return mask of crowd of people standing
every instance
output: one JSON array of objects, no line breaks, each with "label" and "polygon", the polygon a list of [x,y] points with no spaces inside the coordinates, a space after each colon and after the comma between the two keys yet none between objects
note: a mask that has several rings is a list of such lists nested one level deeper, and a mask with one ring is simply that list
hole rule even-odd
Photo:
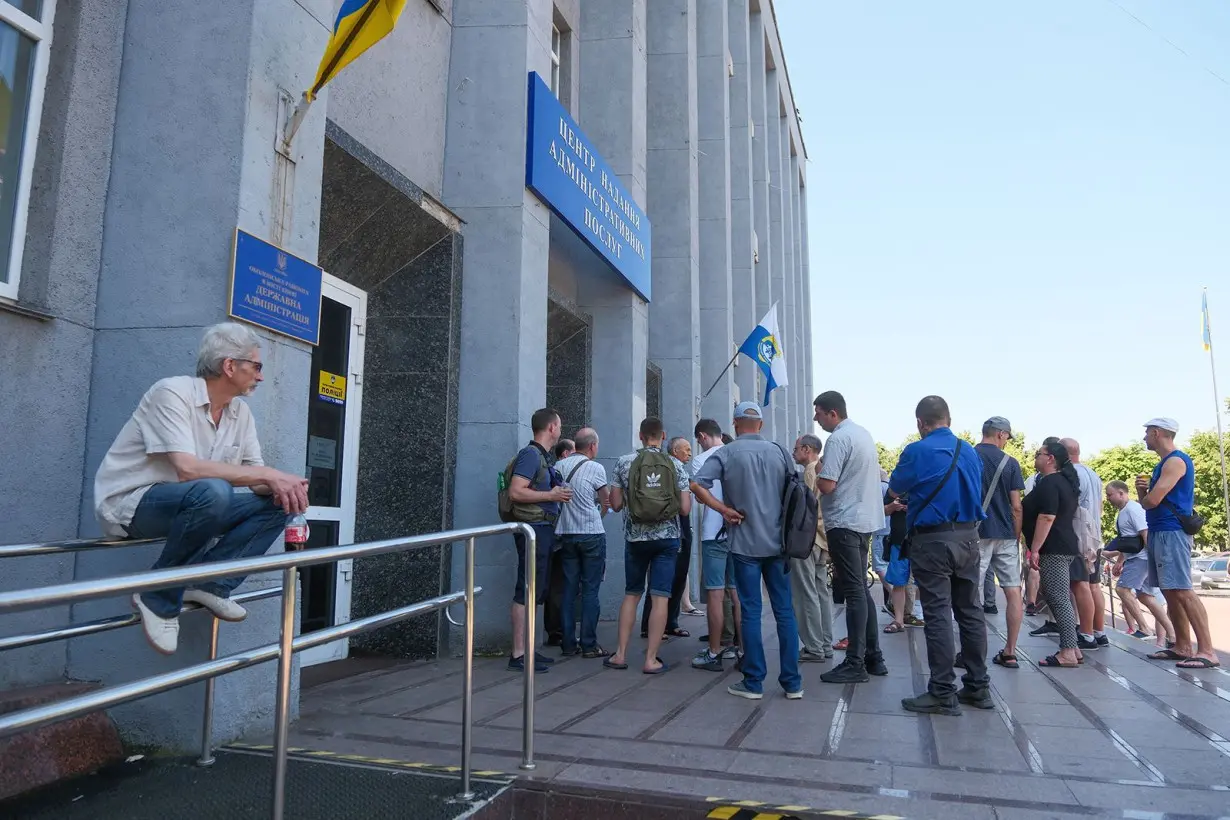
[{"label": "crowd of people standing", "polygon": [[[1037,663],[1043,667],[1077,667],[1085,652],[1107,647],[1101,579],[1104,565],[1115,576],[1131,635],[1147,638],[1145,610],[1155,618],[1158,649],[1148,657],[1190,668],[1218,666],[1203,606],[1191,587],[1190,568],[1194,466],[1174,442],[1179,425],[1163,417],[1145,423],[1145,443],[1161,459],[1152,474],[1107,483],[1080,461],[1080,446],[1073,438],[1047,438],[1034,454],[1035,474],[1026,482],[1020,463],[1004,450],[1013,435],[1009,420],[996,415],[983,424],[981,442],[971,446],[952,431],[948,404],[938,395],[923,398],[914,410],[920,439],[905,447],[890,474],[882,469],[872,434],[849,418],[844,397],[830,390],[814,399],[815,421],[829,436],[801,435],[791,451],[761,436],[762,410],[754,401],[735,406],[732,439],[715,419],[700,419],[689,438],[669,439],[660,419],[646,418],[640,427],[641,448],[618,458],[611,478],[597,459],[598,434],[587,427],[562,444],[559,413],[545,408],[532,418],[534,438],[506,468],[507,508],[536,529],[536,554],[518,537],[518,579],[512,611],[514,646],[508,668],[524,668],[524,578],[530,560],[547,613],[547,643],[621,671],[629,668],[632,632],[641,609],[642,673],[659,675],[671,668],[657,654],[663,640],[690,636],[678,619],[691,606],[686,597],[692,546],[697,543],[708,632],[690,666],[719,673],[732,660],[744,678],[727,690],[738,697],[762,699],[767,668],[761,625],[763,594],[767,595],[778,637],[779,685],[790,700],[804,696],[800,663],[824,664],[843,651],[842,661],[818,676],[821,683],[857,683],[888,674],[880,636],[923,628],[930,674],[927,690],[901,702],[907,711],[960,715],[962,705],[991,709],[988,663],[1018,669],[1017,644],[1026,614],[1048,617],[1032,635],[1055,635],[1060,648]],[[617,648],[610,652],[598,644],[599,594],[606,567],[605,515],[624,513],[624,596],[620,607]],[[782,488],[795,472],[820,502],[812,552],[803,558],[783,555]],[[998,613],[996,586],[1003,592],[1006,626],[1005,644],[989,657],[986,617]],[[1118,510],[1115,540],[1102,544],[1101,515],[1104,501]],[[880,578],[890,622],[881,628],[868,569]],[[845,637],[835,642],[834,614],[844,604]],[[554,659],[536,651],[536,670],[548,671]],[[694,533],[690,515],[693,499],[700,505]]]}]

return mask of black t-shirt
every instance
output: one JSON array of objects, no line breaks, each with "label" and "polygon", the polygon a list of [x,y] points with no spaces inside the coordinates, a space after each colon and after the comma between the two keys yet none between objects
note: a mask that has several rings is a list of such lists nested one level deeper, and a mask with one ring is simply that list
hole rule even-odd
[{"label": "black t-shirt", "polygon": [[1024,531],[1027,546],[1032,547],[1038,516],[1043,515],[1055,515],[1055,520],[1045,541],[1039,551],[1043,554],[1080,556],[1079,544],[1074,527],[1074,518],[1079,505],[1078,493],[1064,476],[1057,472],[1040,477],[1033,490],[1024,498]]}]

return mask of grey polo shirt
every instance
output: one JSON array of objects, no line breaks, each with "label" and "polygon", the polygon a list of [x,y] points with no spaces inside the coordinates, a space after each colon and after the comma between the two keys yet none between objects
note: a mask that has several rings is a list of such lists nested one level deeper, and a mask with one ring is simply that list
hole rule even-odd
[{"label": "grey polo shirt", "polygon": [[827,479],[837,482],[834,492],[821,497],[821,508],[826,530],[845,529],[864,534],[872,534],[884,528],[885,522],[883,497],[880,476],[881,471],[874,440],[868,431],[846,418],[837,426],[825,443],[821,468],[816,479]]},{"label": "grey polo shirt", "polygon": [[744,434],[729,444],[713,451],[692,479],[699,485],[709,490],[720,480],[726,505],[744,513],[743,523],[728,528],[730,550],[734,554],[752,558],[767,558],[781,555],[782,526],[781,513],[783,488],[788,472],[794,469],[793,459],[788,459],[781,447],[757,434]]}]

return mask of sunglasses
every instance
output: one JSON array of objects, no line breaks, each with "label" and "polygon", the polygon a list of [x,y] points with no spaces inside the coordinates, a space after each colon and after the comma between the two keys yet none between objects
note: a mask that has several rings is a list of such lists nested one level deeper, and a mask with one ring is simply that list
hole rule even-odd
[{"label": "sunglasses", "polygon": [[241,362],[245,362],[251,364],[256,373],[262,373],[263,369],[263,362],[253,360],[244,358],[236,358],[232,361]]}]

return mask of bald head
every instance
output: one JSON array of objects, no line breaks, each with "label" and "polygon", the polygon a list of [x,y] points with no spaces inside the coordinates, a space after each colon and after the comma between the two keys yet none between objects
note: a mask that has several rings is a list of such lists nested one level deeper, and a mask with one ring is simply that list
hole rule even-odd
[{"label": "bald head", "polygon": [[1080,447],[1079,442],[1072,438],[1064,438],[1059,441],[1067,450],[1071,461],[1074,463],[1080,463]]},{"label": "bald head", "polygon": [[579,429],[574,438],[576,452],[584,455],[592,459],[596,457],[598,449],[599,439],[598,435],[593,428],[586,427]]}]

